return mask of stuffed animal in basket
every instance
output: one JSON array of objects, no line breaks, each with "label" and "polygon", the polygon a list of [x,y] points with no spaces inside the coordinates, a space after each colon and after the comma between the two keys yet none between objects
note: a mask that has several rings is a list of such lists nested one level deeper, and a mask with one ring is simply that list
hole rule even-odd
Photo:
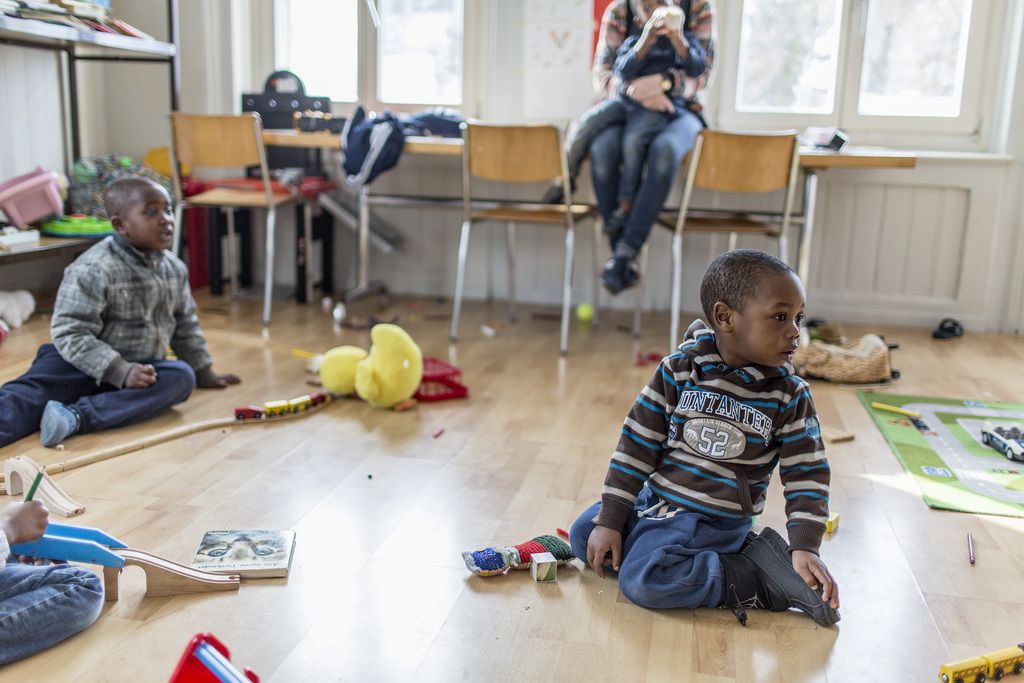
[{"label": "stuffed animal in basket", "polygon": [[324,388],[334,394],[343,395],[354,393],[374,407],[390,408],[411,398],[419,386],[423,375],[423,360],[421,350],[409,334],[397,325],[384,323],[374,326],[370,332],[372,343],[369,352],[355,346],[343,346],[332,349],[324,354],[319,370],[319,376]]},{"label": "stuffed animal in basket", "polygon": [[35,300],[27,290],[19,290],[12,292],[0,292],[0,318],[8,327],[17,328],[31,316],[35,309]]}]

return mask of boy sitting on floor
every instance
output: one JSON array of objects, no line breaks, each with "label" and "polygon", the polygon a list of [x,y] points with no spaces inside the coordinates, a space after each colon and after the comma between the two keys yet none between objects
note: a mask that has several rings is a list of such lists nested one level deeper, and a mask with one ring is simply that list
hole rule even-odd
[{"label": "boy sitting on floor", "polygon": [[25,503],[12,503],[0,512],[0,666],[22,659],[54,645],[91,625],[100,614],[104,599],[102,582],[94,572],[68,564],[39,561],[25,564],[7,559],[10,545],[35,541],[45,532],[49,513],[39,500]]},{"label": "boy sitting on floor", "polygon": [[[573,553],[602,576],[607,567],[617,571],[620,591],[635,604],[650,608],[728,607],[745,626],[747,607],[783,611],[795,606],[822,626],[839,622],[839,587],[818,555],[827,520],[830,473],[808,384],[794,375],[791,363],[804,313],[804,288],[798,276],[781,260],[758,250],[735,250],[719,256],[708,266],[700,290],[701,303],[710,326],[695,320],[678,350],[665,358],[629,412],[607,474],[601,501],[590,506],[574,523],[569,536]],[[751,533],[752,517],[762,513],[769,481],[778,464],[785,493],[789,544],[771,528]]]},{"label": "boy sitting on floor", "polygon": [[[174,223],[170,198],[162,186],[147,179],[126,176],[112,183],[105,195],[106,210],[116,232],[88,250],[66,269],[55,303],[51,323],[52,344],[42,344],[30,369],[24,375],[0,387],[0,448],[40,429],[43,446],[54,447],[76,433],[86,433],[131,424],[157,415],[188,398],[194,388],[222,388],[240,381],[236,375],[215,373],[198,320],[185,263],[166,250],[171,245]],[[180,360],[163,360],[168,344]]]}]

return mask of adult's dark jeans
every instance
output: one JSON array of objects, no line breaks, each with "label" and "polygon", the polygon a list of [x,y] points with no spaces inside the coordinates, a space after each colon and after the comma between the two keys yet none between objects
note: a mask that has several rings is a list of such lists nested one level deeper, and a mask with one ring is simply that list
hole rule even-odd
[{"label": "adult's dark jeans", "polygon": [[[634,257],[644,244],[672,186],[678,168],[683,158],[692,147],[702,126],[700,119],[690,111],[684,110],[667,124],[653,139],[648,150],[645,176],[641,182],[623,233],[610,244],[613,252]],[[607,222],[618,205],[618,195],[623,155],[623,126],[611,126],[598,134],[591,145],[590,154],[593,186],[601,215]]]}]

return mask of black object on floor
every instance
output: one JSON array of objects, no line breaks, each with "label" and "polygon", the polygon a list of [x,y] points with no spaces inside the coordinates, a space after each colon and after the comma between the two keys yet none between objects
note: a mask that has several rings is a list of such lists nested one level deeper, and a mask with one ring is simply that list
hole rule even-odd
[{"label": "black object on floor", "polygon": [[933,338],[938,339],[949,339],[962,336],[964,331],[962,325],[952,318],[944,318],[939,324],[932,334]]}]

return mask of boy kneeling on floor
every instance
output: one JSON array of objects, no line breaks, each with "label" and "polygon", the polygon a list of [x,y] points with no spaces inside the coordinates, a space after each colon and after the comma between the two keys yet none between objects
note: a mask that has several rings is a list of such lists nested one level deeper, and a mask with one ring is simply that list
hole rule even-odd
[{"label": "boy kneeling on floor", "polygon": [[[793,373],[792,361],[804,315],[804,288],[799,278],[783,261],[763,252],[744,249],[723,253],[708,266],[699,293],[708,324],[695,320],[677,351],[665,358],[628,413],[606,477],[602,498],[581,514],[569,531],[573,553],[602,576],[608,567],[617,572],[620,591],[635,604],[650,608],[724,607],[732,609],[740,623],[747,624],[747,609],[802,610],[821,626],[831,626],[840,620],[838,585],[818,554],[827,521],[830,474],[809,385]],[[768,484],[777,465],[785,492],[788,541],[768,526],[758,534],[751,533],[752,517],[763,512]]]}]

